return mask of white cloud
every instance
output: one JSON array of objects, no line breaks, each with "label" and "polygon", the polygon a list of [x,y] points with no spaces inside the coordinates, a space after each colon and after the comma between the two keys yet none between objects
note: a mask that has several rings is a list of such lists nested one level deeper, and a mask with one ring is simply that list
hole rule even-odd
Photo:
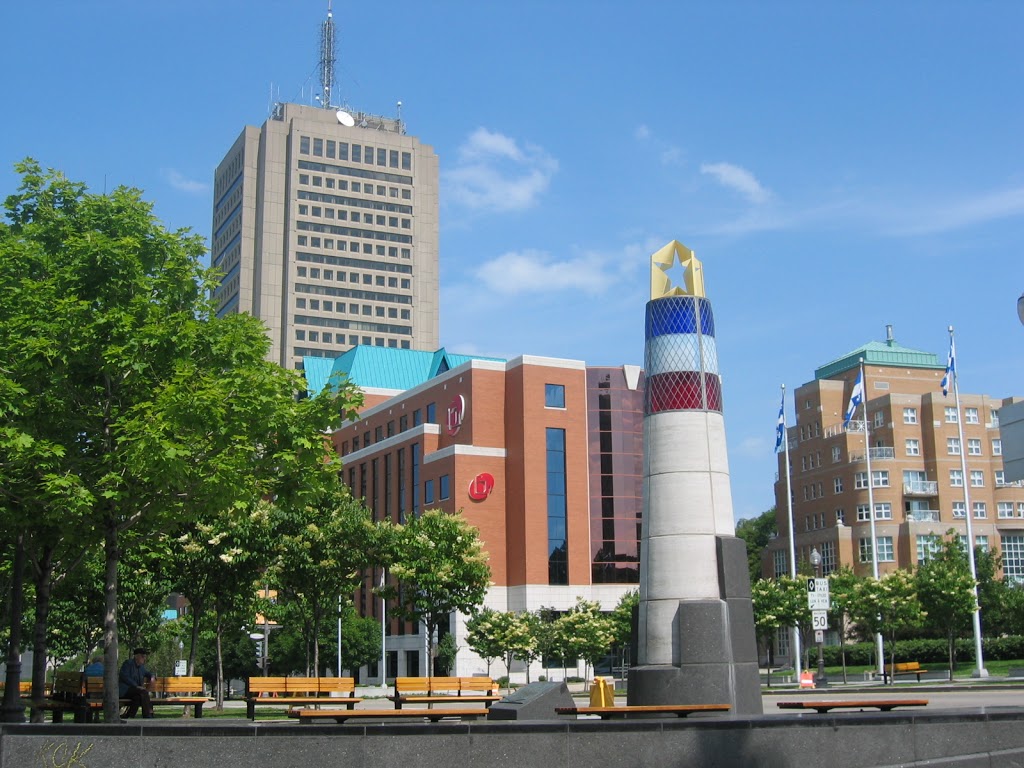
[{"label": "white cloud", "polygon": [[664,165],[682,165],[683,153],[678,147],[670,146],[661,153],[661,163]]},{"label": "white cloud", "polygon": [[651,132],[647,125],[641,124],[635,128],[634,136],[638,140],[646,140],[651,137]]},{"label": "white cloud", "polygon": [[525,250],[518,252],[507,252],[480,267],[475,273],[489,290],[499,294],[512,295],[524,293],[549,293],[565,291],[580,292],[591,295],[602,294],[612,282],[612,276],[603,272],[603,259],[590,255],[559,261],[546,252],[534,250]]},{"label": "white cloud", "polygon": [[537,204],[540,195],[547,190],[551,179],[558,168],[558,162],[541,148],[531,144],[520,145],[514,138],[479,127],[459,149],[456,167],[444,175],[445,191],[454,202],[473,209],[502,212],[529,208]]},{"label": "white cloud", "polygon": [[751,172],[741,167],[728,163],[702,164],[700,168],[701,173],[715,178],[721,185],[739,192],[751,202],[758,204],[766,202],[771,196],[770,192],[762,186]]},{"label": "white cloud", "polygon": [[210,184],[187,178],[175,169],[162,169],[162,176],[173,188],[186,193],[198,195],[205,194],[210,191]]},{"label": "white cloud", "polygon": [[1024,187],[1016,187],[946,204],[922,207],[908,213],[908,205],[899,206],[893,209],[901,212],[902,220],[893,223],[889,229],[892,235],[917,235],[948,232],[999,219],[1018,217],[1024,215]]}]

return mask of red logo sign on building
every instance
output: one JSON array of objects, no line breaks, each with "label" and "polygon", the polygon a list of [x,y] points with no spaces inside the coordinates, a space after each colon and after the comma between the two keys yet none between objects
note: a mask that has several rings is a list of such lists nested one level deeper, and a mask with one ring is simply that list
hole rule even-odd
[{"label": "red logo sign on building", "polygon": [[481,501],[487,498],[494,489],[495,481],[493,476],[489,473],[484,472],[477,475],[474,479],[470,481],[468,492],[469,497],[475,501]]},{"label": "red logo sign on building", "polygon": [[447,433],[451,436],[455,436],[460,430],[463,423],[466,407],[465,398],[461,395],[456,395],[448,406],[446,423]]}]

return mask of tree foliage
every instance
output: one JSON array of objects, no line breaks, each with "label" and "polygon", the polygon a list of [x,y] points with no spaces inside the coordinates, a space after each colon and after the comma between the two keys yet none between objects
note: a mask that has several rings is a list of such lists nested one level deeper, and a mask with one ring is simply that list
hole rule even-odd
[{"label": "tree foliage", "polygon": [[[22,185],[5,202],[5,220],[0,226],[0,358],[6,362],[0,374],[0,487],[2,531],[16,531],[15,560],[34,563],[37,635],[44,643],[49,594],[54,578],[70,571],[84,549],[101,545],[104,553],[105,717],[117,721],[119,559],[131,546],[155,540],[211,508],[222,509],[271,495],[302,496],[304,473],[338,461],[323,438],[323,431],[339,424],[356,400],[352,387],[344,386],[305,400],[302,377],[265,360],[269,345],[262,325],[248,314],[216,318],[210,295],[216,274],[202,266],[203,242],[189,231],[167,231],[137,190],[120,187],[105,195],[89,194],[84,186],[28,160],[18,165]],[[20,626],[21,609],[12,610],[10,626]],[[20,580],[11,587],[20,602],[23,589]]]},{"label": "tree foliage", "polygon": [[971,574],[967,555],[954,531],[950,531],[924,563],[920,564],[916,573],[916,591],[924,616],[924,623],[946,637],[948,645],[948,662],[949,678],[951,681],[955,669],[956,637],[969,626],[977,605],[974,594],[975,582]]},{"label": "tree foliage", "polygon": [[736,525],[736,536],[744,541],[746,546],[751,585],[762,577],[761,556],[766,546],[777,533],[776,509],[773,507],[754,518],[745,518],[738,521]]},{"label": "tree foliage", "polygon": [[469,614],[482,603],[490,577],[490,571],[478,531],[459,514],[449,514],[439,510],[428,510],[398,528],[394,559],[390,569],[392,575],[399,583],[398,608],[401,615],[412,621],[422,621],[426,627],[432,658],[434,653],[433,640],[438,626],[454,611]]}]

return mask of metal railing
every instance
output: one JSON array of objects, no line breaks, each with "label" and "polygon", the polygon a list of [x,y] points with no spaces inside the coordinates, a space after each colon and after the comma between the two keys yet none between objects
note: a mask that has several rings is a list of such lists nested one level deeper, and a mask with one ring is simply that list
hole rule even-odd
[{"label": "metal railing", "polygon": [[[872,461],[881,460],[891,460],[895,458],[895,450],[891,447],[873,447],[869,449],[870,456]],[[856,463],[864,461],[865,457],[863,453],[856,454],[850,453],[850,463]]]},{"label": "metal railing", "polygon": [[906,495],[922,495],[933,496],[938,495],[938,481],[932,481],[914,480],[903,482],[903,493]]},{"label": "metal railing", "polygon": [[906,516],[906,520],[913,522],[939,522],[940,518],[940,511],[928,509],[907,510]]}]

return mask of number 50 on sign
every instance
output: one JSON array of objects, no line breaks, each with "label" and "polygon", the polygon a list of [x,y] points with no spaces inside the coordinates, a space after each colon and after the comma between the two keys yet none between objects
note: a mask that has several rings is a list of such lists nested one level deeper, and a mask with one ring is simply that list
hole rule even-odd
[{"label": "number 50 on sign", "polygon": [[827,611],[821,610],[812,611],[812,628],[815,630],[824,630],[828,629],[827,615]]}]

